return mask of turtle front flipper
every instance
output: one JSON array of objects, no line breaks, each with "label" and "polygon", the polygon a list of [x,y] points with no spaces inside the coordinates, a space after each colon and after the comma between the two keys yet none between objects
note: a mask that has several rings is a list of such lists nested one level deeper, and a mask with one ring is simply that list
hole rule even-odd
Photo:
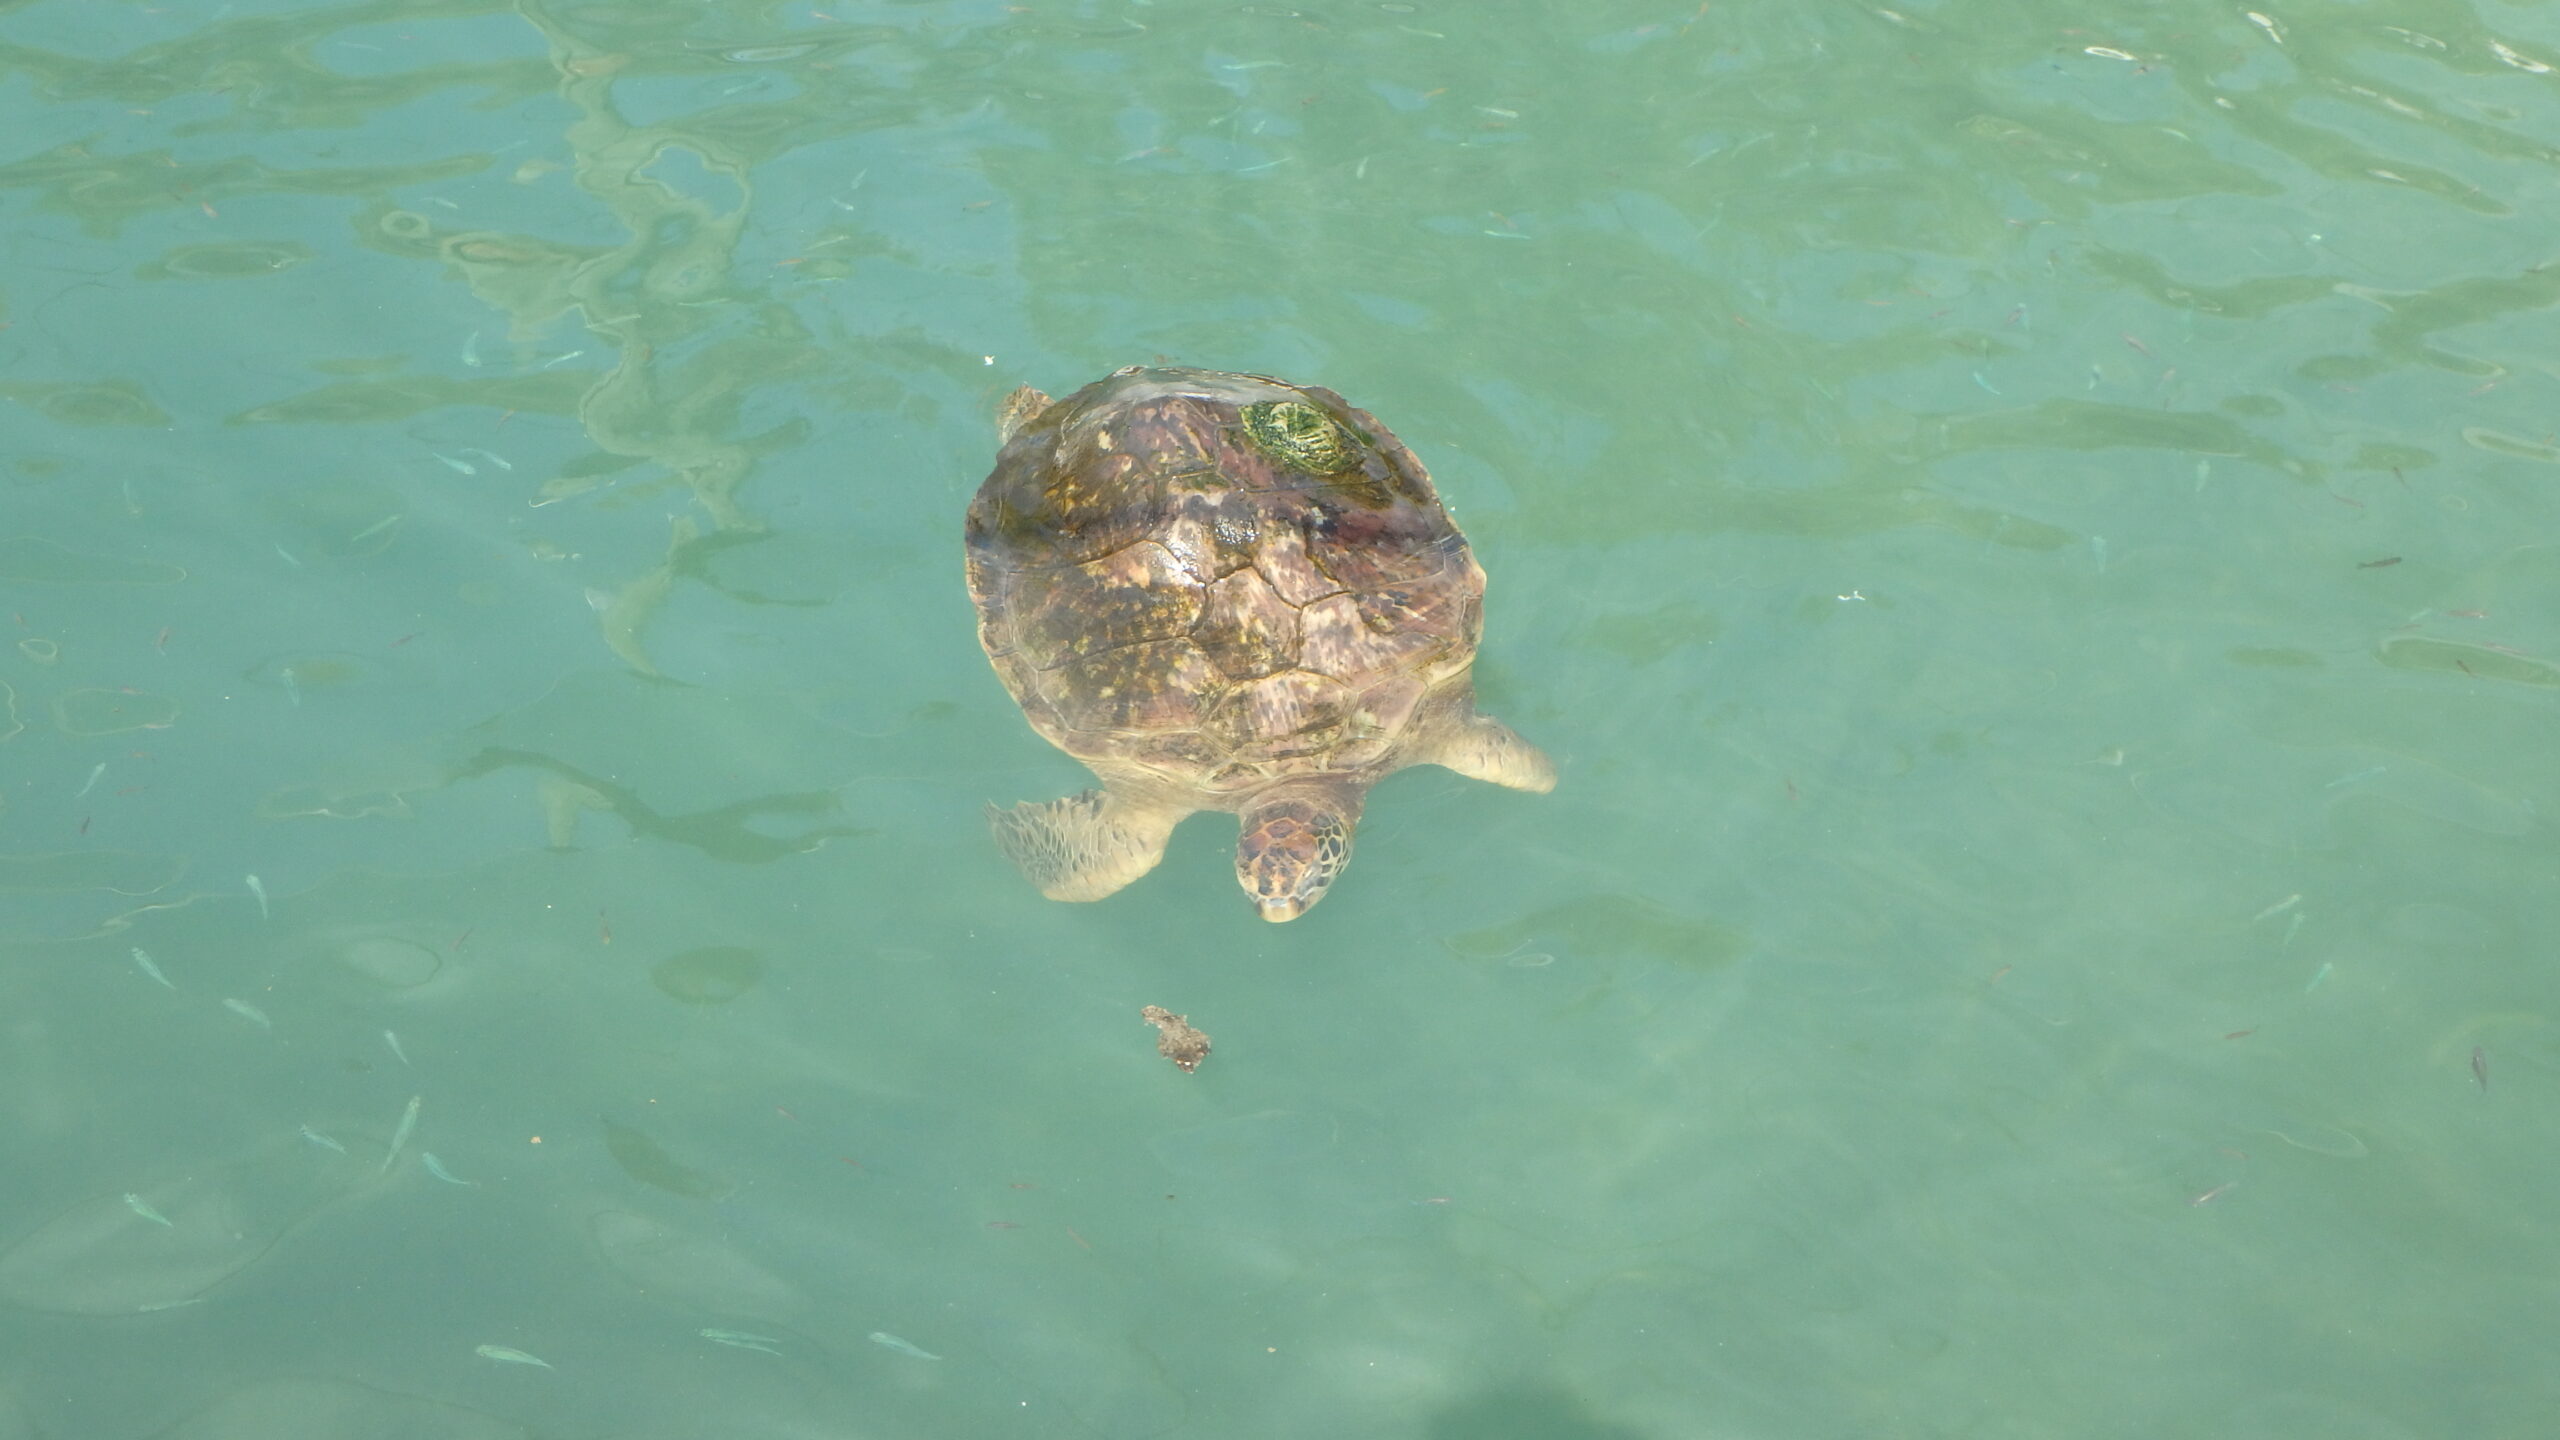
[{"label": "turtle front flipper", "polygon": [[1008,810],[989,805],[987,813],[997,844],[1047,898],[1063,901],[1100,900],[1150,871],[1161,861],[1168,839],[1183,814],[1156,806],[1134,805],[1107,790],[1089,790],[1058,801],[1019,804]]},{"label": "turtle front flipper", "polygon": [[1414,758],[1420,762],[1436,764],[1468,777],[1532,793],[1547,793],[1555,787],[1556,773],[1551,759],[1504,724],[1488,716],[1471,713],[1452,724],[1436,745],[1421,750]]}]

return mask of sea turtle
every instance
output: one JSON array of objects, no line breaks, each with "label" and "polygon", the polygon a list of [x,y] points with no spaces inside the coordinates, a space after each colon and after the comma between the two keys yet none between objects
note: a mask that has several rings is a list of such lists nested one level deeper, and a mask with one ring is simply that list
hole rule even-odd
[{"label": "sea turtle", "polygon": [[1484,577],[1418,461],[1381,423],[1327,389],[1204,369],[1128,367],[1057,402],[1023,386],[999,410],[1002,451],[966,516],[967,570],[986,654],[1036,730],[1100,777],[1102,789],[988,813],[1000,846],[1049,898],[1099,900],[1155,867],[1177,822],[1199,809],[1239,813],[1238,879],[1268,921],[1290,921],[1318,902],[1344,867],[1368,787],[1397,768],[1425,762],[1516,789],[1545,792],[1555,783],[1547,756],[1474,706],[1471,668],[1480,632]]}]

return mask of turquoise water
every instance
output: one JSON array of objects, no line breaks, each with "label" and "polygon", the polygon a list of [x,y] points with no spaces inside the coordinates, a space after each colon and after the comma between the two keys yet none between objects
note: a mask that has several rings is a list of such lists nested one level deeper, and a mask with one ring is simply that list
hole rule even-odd
[{"label": "turquoise water", "polygon": [[[2549,1434],[2560,850],[2560,438],[2553,434],[2560,10],[2524,4],[1786,4],[594,3],[0,2],[0,1025],[0,1438],[339,1436],[2433,1437]],[[1229,822],[1194,819],[1157,873],[1100,905],[1044,902],[995,853],[980,807],[1067,793],[1082,772],[1033,736],[979,654],[959,569],[960,513],[993,457],[996,400],[1163,359],[1328,384],[1390,423],[1432,469],[1491,577],[1482,692],[1562,768],[1547,797],[1408,770],[1373,794],[1351,872],[1305,920],[1264,926],[1233,884]],[[1189,1077],[1154,1054],[1142,1005],[1188,1013],[1217,1051]]]}]

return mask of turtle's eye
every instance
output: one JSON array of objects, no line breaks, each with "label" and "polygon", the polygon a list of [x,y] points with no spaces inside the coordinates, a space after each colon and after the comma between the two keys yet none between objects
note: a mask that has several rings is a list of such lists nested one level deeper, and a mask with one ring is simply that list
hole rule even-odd
[{"label": "turtle's eye", "polygon": [[1352,437],[1322,409],[1302,401],[1262,401],[1244,406],[1240,412],[1245,439],[1254,449],[1285,466],[1312,475],[1331,475],[1354,467],[1358,457]]}]

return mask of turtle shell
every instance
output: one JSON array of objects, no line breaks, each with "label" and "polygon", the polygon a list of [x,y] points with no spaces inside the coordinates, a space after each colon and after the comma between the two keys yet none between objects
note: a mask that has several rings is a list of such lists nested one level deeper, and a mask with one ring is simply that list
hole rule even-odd
[{"label": "turtle shell", "polygon": [[1162,781],[1201,790],[1207,804],[1295,774],[1357,771],[1388,764],[1427,696],[1466,675],[1480,634],[1483,576],[1417,460],[1382,424],[1327,389],[1201,369],[1125,369],[1020,420],[968,512],[966,557],[985,650],[1033,726],[1063,750],[1099,767],[1136,766]]}]

